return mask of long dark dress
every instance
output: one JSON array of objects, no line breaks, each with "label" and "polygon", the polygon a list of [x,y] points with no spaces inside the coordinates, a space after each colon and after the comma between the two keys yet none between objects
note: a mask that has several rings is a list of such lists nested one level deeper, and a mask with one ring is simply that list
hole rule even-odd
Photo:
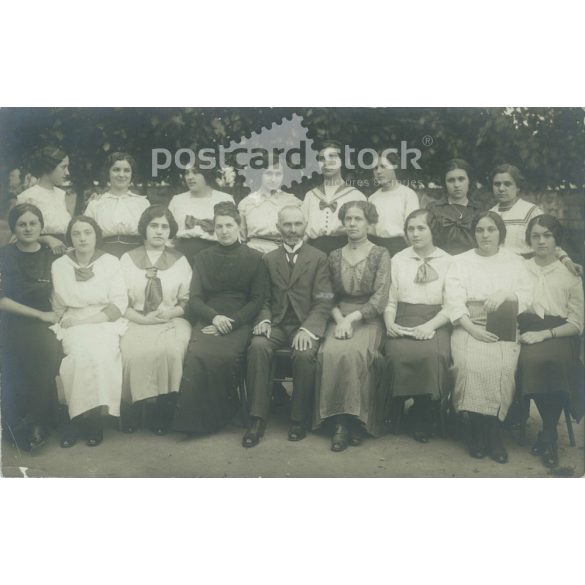
[{"label": "long dark dress", "polygon": [[[0,343],[2,363],[2,422],[13,431],[32,425],[48,425],[52,422],[56,400],[56,386],[55,381],[62,355],[61,347],[53,332],[49,329],[50,325],[38,319],[1,312]],[[14,244],[0,249],[0,297],[5,297],[24,305],[45,312],[51,311],[50,296],[52,291],[51,274],[51,265],[55,257],[48,247],[42,246],[37,252],[29,253],[20,251]]]},{"label": "long dark dress", "polygon": [[[237,243],[230,246],[216,245],[197,254],[194,259],[189,305],[190,315],[195,323],[186,356],[176,411],[172,428],[177,431],[193,433],[211,433],[220,430],[234,415],[238,407],[236,387],[245,349],[251,336],[252,324],[264,301],[266,281],[266,274],[260,253],[241,244]],[[227,335],[214,335],[202,333],[202,328],[210,325],[215,315],[224,315],[233,319],[232,332]]]}]

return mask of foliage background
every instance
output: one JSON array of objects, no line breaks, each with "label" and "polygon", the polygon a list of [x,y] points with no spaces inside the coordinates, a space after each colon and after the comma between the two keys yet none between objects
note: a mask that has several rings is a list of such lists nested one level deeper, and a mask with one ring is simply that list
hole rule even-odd
[{"label": "foliage background", "polygon": [[[580,108],[11,108],[0,110],[0,158],[4,168],[25,165],[31,151],[42,144],[59,144],[70,154],[73,184],[80,190],[88,189],[99,177],[103,161],[110,152],[121,150],[133,153],[139,165],[139,180],[144,184],[153,184],[150,168],[152,148],[166,148],[173,152],[180,148],[204,148],[226,144],[294,113],[303,118],[312,139],[334,138],[357,149],[364,148],[399,147],[401,140],[422,150],[421,168],[415,179],[426,185],[441,182],[442,167],[448,159],[459,156],[468,160],[476,171],[478,180],[484,184],[490,171],[497,163],[510,162],[520,167],[533,190],[574,187],[581,188],[585,184],[583,158],[585,150],[584,109]],[[176,187],[182,186],[178,169],[172,169],[158,179]],[[423,145],[423,138],[432,137],[432,146]]]}]

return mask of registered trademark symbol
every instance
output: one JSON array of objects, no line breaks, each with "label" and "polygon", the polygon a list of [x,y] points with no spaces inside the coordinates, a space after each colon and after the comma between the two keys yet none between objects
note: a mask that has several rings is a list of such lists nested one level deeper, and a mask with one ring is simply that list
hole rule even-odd
[{"label": "registered trademark symbol", "polygon": [[432,146],[433,142],[434,142],[432,136],[428,135],[425,135],[422,139],[422,144],[427,147]]}]

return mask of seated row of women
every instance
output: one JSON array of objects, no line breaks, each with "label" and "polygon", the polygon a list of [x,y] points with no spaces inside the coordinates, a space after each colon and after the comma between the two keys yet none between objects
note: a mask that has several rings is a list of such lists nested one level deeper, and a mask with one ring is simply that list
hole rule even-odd
[{"label": "seated row of women", "polygon": [[[409,245],[404,232],[404,222],[409,213],[420,207],[418,194],[400,180],[400,161],[388,150],[379,152],[373,174],[378,190],[368,198],[356,188],[344,181],[340,144],[331,141],[323,143],[318,156],[324,182],[307,192],[303,200],[282,190],[287,165],[280,158],[271,159],[263,173],[260,188],[244,198],[237,204],[242,219],[241,238],[250,247],[264,254],[277,248],[282,238],[275,225],[279,210],[288,205],[298,205],[303,210],[307,223],[306,236],[310,244],[327,253],[344,245],[346,236],[336,211],[346,202],[368,200],[376,206],[380,221],[370,227],[370,240],[388,250],[392,256]],[[479,212],[489,208],[502,216],[508,232],[505,247],[526,257],[532,252],[523,239],[526,227],[531,218],[543,213],[538,206],[521,198],[526,181],[517,168],[508,164],[499,165],[491,175],[491,197],[484,204],[475,189],[476,182],[470,165],[462,159],[453,159],[446,164],[444,176],[444,199],[431,204],[438,221],[436,244],[451,255],[473,249],[475,241],[471,228],[472,221]],[[120,258],[124,253],[141,244],[138,224],[140,216],[149,205],[147,198],[130,191],[136,167],[133,156],[117,151],[108,157],[103,173],[106,191],[90,199],[84,214],[97,222],[103,233],[102,249]],[[171,198],[169,206],[178,226],[174,245],[191,261],[196,253],[216,243],[213,225],[213,207],[220,202],[234,202],[233,196],[217,189],[215,170],[200,169],[195,163],[185,170],[184,179],[188,190]],[[32,156],[34,174],[39,177],[37,184],[17,195],[17,203],[33,203],[42,211],[45,221],[41,241],[59,255],[65,251],[65,231],[71,218],[65,202],[65,192],[60,188],[69,178],[69,157],[60,148],[44,147]],[[565,254],[561,253],[564,262],[571,263]]]},{"label": "seated row of women", "polygon": [[[556,428],[562,407],[568,406],[578,421],[583,413],[583,391],[579,375],[578,347],[583,325],[583,294],[581,282],[556,260],[562,231],[558,220],[544,214],[531,219],[525,237],[535,256],[527,261],[503,247],[507,229],[499,214],[485,211],[472,219],[476,247],[453,258],[435,244],[440,219],[431,210],[415,210],[408,215],[403,229],[411,245],[390,259],[386,249],[369,242],[368,235],[379,220],[376,206],[366,201],[347,201],[336,214],[346,233],[346,244],[326,259],[334,297],[329,324],[316,359],[312,424],[315,429],[328,420],[336,422],[331,446],[335,452],[360,443],[364,432],[379,436],[390,398],[415,397],[415,439],[428,442],[433,403],[451,397],[455,410],[471,414],[470,455],[508,461],[498,428],[513,401],[516,370],[521,394],[534,397],[543,419],[543,429],[533,449],[548,466],[557,465]],[[240,216],[232,203],[224,202],[215,206],[213,223],[217,244],[195,255],[192,270],[184,255],[166,245],[179,229],[171,211],[153,205],[142,213],[138,226],[144,244],[117,258],[102,251],[101,230],[93,218],[82,216],[70,221],[65,239],[73,249],[57,259],[39,242],[44,222],[42,211],[30,204],[19,204],[10,211],[9,223],[17,242],[2,249],[0,307],[2,311],[3,391],[9,395],[2,408],[13,429],[22,421],[25,449],[45,443],[57,372],[60,401],[67,404],[70,420],[61,438],[62,447],[71,447],[82,435],[91,447],[103,441],[102,414],[122,415],[122,430],[135,431],[139,418],[132,405],[150,403],[149,424],[158,435],[168,431],[213,432],[224,426],[237,409],[237,386],[244,353],[254,330],[259,334],[257,316],[272,287],[261,254],[239,242]],[[511,303],[512,335],[501,339],[490,331],[490,318]],[[297,212],[297,253],[308,225],[303,213]],[[297,209],[288,205],[278,215],[277,226],[283,236],[287,211]],[[516,313],[521,336],[516,338]],[[449,371],[454,373],[454,385],[449,384]]]}]

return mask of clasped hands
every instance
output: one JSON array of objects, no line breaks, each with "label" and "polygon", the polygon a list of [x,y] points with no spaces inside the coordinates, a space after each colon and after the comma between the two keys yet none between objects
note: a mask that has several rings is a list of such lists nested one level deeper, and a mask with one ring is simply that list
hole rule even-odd
[{"label": "clasped hands", "polygon": [[218,335],[226,335],[232,332],[232,324],[235,320],[223,315],[216,315],[212,321],[212,325],[207,326],[203,327],[201,331],[205,334]]},{"label": "clasped hands", "polygon": [[395,323],[393,323],[387,327],[387,337],[396,338],[406,336],[412,337],[417,340],[427,340],[432,339],[435,335],[435,330],[425,324],[420,325],[412,328],[405,328]]}]

